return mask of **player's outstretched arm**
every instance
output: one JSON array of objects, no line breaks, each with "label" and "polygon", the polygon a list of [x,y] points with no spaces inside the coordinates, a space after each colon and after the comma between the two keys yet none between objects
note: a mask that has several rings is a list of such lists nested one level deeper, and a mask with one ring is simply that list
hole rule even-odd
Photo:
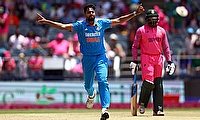
[{"label": "player's outstretched arm", "polygon": [[70,30],[71,26],[71,24],[65,24],[57,22],[56,22],[49,20],[45,19],[43,16],[38,13],[37,14],[37,22],[44,24],[47,24],[53,27],[64,30]]},{"label": "player's outstretched arm", "polygon": [[144,9],[142,3],[140,3],[136,11],[135,11],[131,13],[120,17],[115,19],[112,19],[112,23],[114,23],[111,25],[116,25],[121,24],[127,21],[128,21],[134,17],[140,14],[146,10]]}]

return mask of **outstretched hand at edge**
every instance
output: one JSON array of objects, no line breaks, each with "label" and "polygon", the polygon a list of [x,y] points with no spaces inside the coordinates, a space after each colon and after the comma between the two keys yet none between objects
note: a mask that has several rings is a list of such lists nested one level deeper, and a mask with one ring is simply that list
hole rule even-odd
[{"label": "outstretched hand at edge", "polygon": [[37,14],[37,22],[39,22],[45,24],[46,23],[46,19],[41,15],[38,13]]},{"label": "outstretched hand at edge", "polygon": [[142,3],[140,3],[136,11],[137,16],[139,14],[140,14],[145,11],[144,7],[143,7]]}]

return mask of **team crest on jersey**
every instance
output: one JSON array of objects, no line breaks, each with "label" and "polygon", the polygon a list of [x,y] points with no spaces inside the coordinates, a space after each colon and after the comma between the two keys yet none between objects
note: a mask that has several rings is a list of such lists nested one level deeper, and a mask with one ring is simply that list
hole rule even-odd
[{"label": "team crest on jersey", "polygon": [[157,33],[162,34],[162,31],[160,30],[157,31],[159,32]]},{"label": "team crest on jersey", "polygon": [[99,32],[100,28],[99,25],[98,27],[97,25],[96,30],[98,30]]}]

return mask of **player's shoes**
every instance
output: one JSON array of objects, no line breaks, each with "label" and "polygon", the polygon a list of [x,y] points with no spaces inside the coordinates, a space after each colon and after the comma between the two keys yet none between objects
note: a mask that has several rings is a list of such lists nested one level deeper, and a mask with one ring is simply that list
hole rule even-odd
[{"label": "player's shoes", "polygon": [[105,111],[101,114],[101,116],[100,120],[107,120],[109,118],[109,114],[107,110]]},{"label": "player's shoes", "polygon": [[164,116],[164,112],[160,111],[159,110],[156,114],[154,111],[153,116]]},{"label": "player's shoes", "polygon": [[139,105],[139,110],[140,114],[144,114],[145,113],[145,109],[144,105]]},{"label": "player's shoes", "polygon": [[88,96],[86,104],[87,108],[90,109],[93,107],[94,103],[94,99],[96,95],[97,91],[95,89],[93,95],[94,96]]}]

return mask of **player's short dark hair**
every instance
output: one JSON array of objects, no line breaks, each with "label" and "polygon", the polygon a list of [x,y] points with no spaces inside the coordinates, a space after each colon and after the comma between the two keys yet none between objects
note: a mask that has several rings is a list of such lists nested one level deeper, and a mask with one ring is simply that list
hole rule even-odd
[{"label": "player's short dark hair", "polygon": [[95,11],[95,7],[96,8],[94,4],[88,4],[84,6],[84,12],[85,14],[88,8],[93,8]]}]

